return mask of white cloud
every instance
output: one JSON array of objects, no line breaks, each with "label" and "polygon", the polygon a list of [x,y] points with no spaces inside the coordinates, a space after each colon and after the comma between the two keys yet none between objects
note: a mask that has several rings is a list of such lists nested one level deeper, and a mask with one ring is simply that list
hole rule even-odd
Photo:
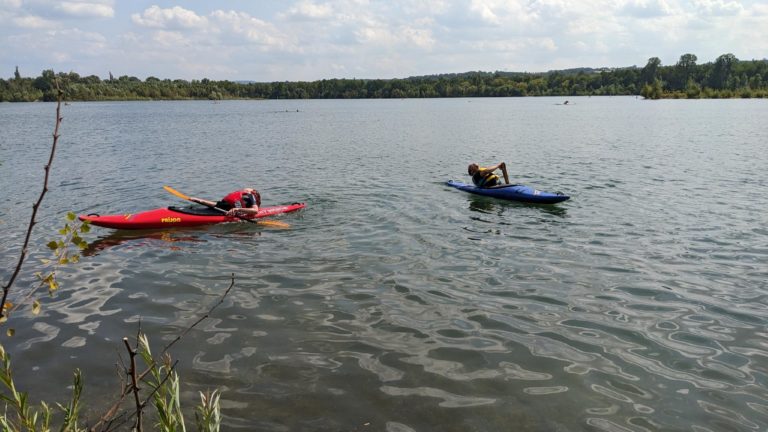
[{"label": "white cloud", "polygon": [[180,32],[159,30],[153,33],[152,39],[155,43],[161,47],[166,48],[177,48],[189,44],[189,41]]},{"label": "white cloud", "polygon": [[726,16],[738,14],[745,10],[739,2],[735,1],[713,0],[698,0],[694,2],[695,7],[702,13],[706,15]]},{"label": "white cloud", "polygon": [[333,17],[333,8],[328,4],[320,4],[307,0],[303,0],[294,6],[288,9],[284,16],[290,19],[308,19],[312,20],[321,19],[327,19]]},{"label": "white cloud", "polygon": [[63,19],[70,20],[97,18],[114,18],[113,0],[71,0],[67,1],[45,0],[0,0],[0,22],[7,21],[20,28],[54,28],[63,27]]},{"label": "white cloud", "polygon": [[431,49],[436,43],[431,31],[427,29],[402,26],[393,29],[382,25],[378,26],[360,28],[356,33],[359,41],[362,45],[381,46],[391,48],[401,47],[404,49],[408,49],[414,46],[424,49]]},{"label": "white cloud", "polygon": [[78,41],[82,43],[88,44],[92,47],[97,48],[102,48],[106,46],[107,39],[101,34],[97,32],[85,31],[78,28],[73,28],[71,29],[57,30],[48,32],[48,35],[54,40],[58,38],[67,41]]},{"label": "white cloud", "polygon": [[753,5],[753,6],[749,12],[749,15],[755,16],[768,16],[768,3],[760,3]]},{"label": "white cloud", "polygon": [[666,16],[674,13],[672,7],[664,0],[631,0],[626,3],[622,9],[624,14],[638,18],[650,18]]},{"label": "white cloud", "polygon": [[145,10],[140,14],[133,14],[131,17],[132,22],[140,26],[144,27],[164,29],[187,29],[202,28],[207,25],[207,18],[199,16],[194,12],[178,6],[167,9],[163,9],[154,5]]},{"label": "white cloud", "polygon": [[396,43],[397,37],[385,27],[365,27],[360,29],[356,32],[358,39],[361,43],[367,43],[383,45],[392,45]]},{"label": "white cloud", "polygon": [[20,0],[0,0],[0,11],[5,10],[9,10],[18,9],[21,7],[22,1]]},{"label": "white cloud", "polygon": [[109,18],[114,17],[114,0],[26,0],[22,1],[23,9],[33,15],[38,15],[50,18]]},{"label": "white cloud", "polygon": [[[215,45],[224,46],[248,44],[258,45],[262,49],[284,49],[290,51],[295,49],[294,42],[287,36],[276,28],[273,24],[254,17],[245,12],[218,10],[213,11],[207,16],[202,16],[192,11],[177,6],[165,9],[153,5],[139,14],[133,14],[131,18],[133,23],[141,27],[156,29],[167,32],[153,35],[165,46],[171,46],[174,40],[184,44],[193,42],[202,45]],[[184,38],[179,38],[181,30],[187,34]]]},{"label": "white cloud", "polygon": [[588,35],[592,34],[605,35],[611,35],[612,38],[623,33],[625,27],[616,20],[609,17],[598,15],[590,14],[570,19],[565,25],[565,34],[570,35]]},{"label": "white cloud", "polygon": [[[704,62],[713,60],[720,54],[732,52],[740,58],[763,57],[768,48],[768,40],[757,29],[768,27],[768,4],[763,0],[438,0],[426,2],[422,0],[287,0],[283,2],[249,2],[221,0],[215,3],[195,2],[124,1],[115,9],[115,0],[0,0],[0,60],[26,58],[30,65],[20,64],[25,70],[53,67],[85,73],[113,73],[188,79],[206,77],[220,79],[305,80],[346,76],[377,78],[475,70],[508,70],[537,71],[584,66],[614,66],[643,65],[647,58],[657,56],[666,64],[673,64],[682,53],[694,53]],[[60,57],[62,64],[49,63]]]},{"label": "white cloud", "polygon": [[66,15],[74,17],[85,17],[108,18],[114,17],[114,13],[113,2],[110,0],[101,1],[95,0],[85,1],[66,1],[58,3],[55,7],[55,9],[62,12]]},{"label": "white cloud", "polygon": [[557,45],[555,41],[550,38],[515,38],[507,40],[484,40],[471,44],[471,50],[478,52],[493,52],[501,54],[518,54],[528,49],[543,49],[549,51],[553,51],[557,50]]},{"label": "white cloud", "polygon": [[234,36],[248,42],[258,44],[266,48],[283,49],[291,50],[292,46],[291,42],[287,36],[282,33],[272,24],[253,17],[248,14],[243,12],[217,10],[211,13],[211,18],[215,23],[217,32],[229,36]]},{"label": "white cloud", "polygon": [[[526,2],[524,3],[519,0],[472,0],[469,7],[469,11],[480,18],[483,22],[493,25],[518,25],[530,22],[534,17],[533,10]],[[542,4],[546,2],[539,2]]]},{"label": "white cloud", "polygon": [[431,31],[427,29],[423,29],[407,27],[401,27],[401,32],[404,43],[410,43],[422,49],[429,49],[433,47],[436,41],[434,39]]},{"label": "white cloud", "polygon": [[482,20],[488,23],[496,25],[500,23],[500,19],[494,11],[492,7],[486,2],[478,0],[473,0],[470,7],[470,10],[480,16]]},{"label": "white cloud", "polygon": [[551,52],[556,51],[557,51],[558,48],[556,42],[550,38],[544,38],[537,41],[537,45],[543,49]]},{"label": "white cloud", "polygon": [[[102,35],[96,32],[84,31],[77,28],[53,30],[41,32],[37,31],[13,36],[8,39],[16,46],[26,52],[30,52],[34,55],[46,58],[50,56],[58,62],[62,62],[83,57],[97,57],[103,55],[108,48],[108,40]],[[47,61],[42,67],[46,68],[51,66]],[[76,69],[77,64],[68,68]]]},{"label": "white cloud", "polygon": [[13,22],[17,27],[31,29],[48,29],[56,27],[56,23],[52,21],[45,19],[41,17],[29,15],[26,15],[13,18]]},{"label": "white cloud", "polygon": [[450,9],[451,2],[446,0],[433,0],[426,2],[419,0],[414,0],[410,1],[405,1],[402,7],[409,15],[432,15],[447,13]]}]

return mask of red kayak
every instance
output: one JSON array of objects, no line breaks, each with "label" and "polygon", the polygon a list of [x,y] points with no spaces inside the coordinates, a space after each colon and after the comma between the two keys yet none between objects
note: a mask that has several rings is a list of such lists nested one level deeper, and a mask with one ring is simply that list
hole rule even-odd
[{"label": "red kayak", "polygon": [[[176,227],[191,227],[212,224],[235,222],[243,222],[240,217],[227,216],[213,208],[197,206],[189,207],[172,207],[161,208],[133,214],[101,215],[96,214],[80,215],[79,220],[84,221],[89,221],[92,225],[116,229],[134,230],[139,229],[152,229]],[[299,210],[305,207],[306,203],[294,203],[289,205],[269,206],[260,208],[258,214],[248,219],[256,219]]]}]

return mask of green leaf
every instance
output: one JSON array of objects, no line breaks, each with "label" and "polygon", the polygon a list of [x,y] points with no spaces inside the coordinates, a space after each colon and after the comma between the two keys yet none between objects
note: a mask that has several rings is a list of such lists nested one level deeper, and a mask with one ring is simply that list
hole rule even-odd
[{"label": "green leaf", "polygon": [[80,258],[80,256],[76,254],[69,256],[69,259],[71,263],[75,263],[79,262]]},{"label": "green leaf", "polygon": [[58,242],[54,241],[49,241],[51,242],[47,243],[47,247],[52,250],[56,250],[58,247]]},{"label": "green leaf", "polygon": [[68,232],[68,227],[65,227],[60,229],[59,228],[58,233],[61,235],[66,235]]},{"label": "green leaf", "polygon": [[85,221],[80,227],[80,232],[83,233],[88,233],[90,230],[90,223],[89,221]]},{"label": "green leaf", "polygon": [[60,287],[54,278],[50,278],[48,281],[49,288],[49,292],[53,292],[57,290]]},{"label": "green leaf", "polygon": [[82,251],[88,247],[88,242],[84,240],[82,240],[78,246]]},{"label": "green leaf", "polygon": [[70,221],[75,221],[77,218],[76,214],[73,212],[68,212],[66,218]]},{"label": "green leaf", "polygon": [[69,259],[65,256],[61,256],[63,257],[59,258],[58,263],[62,265],[65,265],[69,263]]},{"label": "green leaf", "polygon": [[11,328],[8,328],[6,332],[7,336],[12,337],[15,335],[15,329]]}]

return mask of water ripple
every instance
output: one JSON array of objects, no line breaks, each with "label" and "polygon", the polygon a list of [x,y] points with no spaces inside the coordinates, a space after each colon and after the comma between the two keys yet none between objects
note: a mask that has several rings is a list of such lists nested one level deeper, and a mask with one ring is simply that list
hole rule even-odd
[{"label": "water ripple", "polygon": [[[56,170],[20,286],[33,286],[33,265],[51,254],[44,245],[61,225],[66,211],[120,213],[177,204],[160,186],[170,183],[188,193],[214,199],[234,187],[256,184],[266,203],[308,202],[305,211],[280,217],[292,227],[281,231],[247,224],[131,233],[94,229],[79,264],[58,270],[63,288],[53,297],[39,295],[43,312],[35,318],[23,306],[13,317],[18,334],[3,344],[13,355],[17,374],[33,393],[66,399],[71,369],[81,367],[98,390],[85,396],[97,407],[112,375],[113,355],[141,325],[158,351],[215,306],[235,275],[235,286],[215,311],[172,348],[179,363],[185,407],[197,402],[197,391],[220,387],[226,430],[446,430],[752,431],[768,428],[768,273],[765,268],[768,201],[764,177],[768,132],[759,121],[768,114],[762,101],[739,100],[642,102],[633,98],[585,98],[571,109],[554,111],[548,98],[485,99],[353,101],[257,101],[76,104],[68,108]],[[6,279],[19,253],[30,185],[37,185],[49,138],[50,107],[43,104],[0,104],[0,168],[2,181],[0,279]],[[461,178],[469,160],[487,163],[506,159],[515,181],[571,194],[572,200],[557,206],[524,205],[468,195],[444,186],[444,179]],[[249,160],[251,170],[220,171],[234,159]],[[67,354],[50,356],[51,345]],[[41,371],[60,374],[40,380]]]}]

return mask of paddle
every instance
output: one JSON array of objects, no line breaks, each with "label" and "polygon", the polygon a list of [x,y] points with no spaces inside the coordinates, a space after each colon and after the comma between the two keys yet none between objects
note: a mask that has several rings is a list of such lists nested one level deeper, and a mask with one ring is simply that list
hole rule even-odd
[{"label": "paddle", "polygon": [[505,182],[508,186],[510,184],[509,177],[507,171],[505,162],[502,162],[500,165],[505,181]]},{"label": "paddle", "polygon": [[[169,186],[163,186],[164,189],[170,193],[182,199],[204,205],[222,213],[226,214],[227,211],[212,205],[192,199],[188,196],[174,189]],[[237,215],[234,216],[238,218],[247,222],[257,224],[261,224],[266,226],[270,226],[282,228],[288,228],[291,226],[284,222],[266,220],[262,220],[258,221]]]}]

